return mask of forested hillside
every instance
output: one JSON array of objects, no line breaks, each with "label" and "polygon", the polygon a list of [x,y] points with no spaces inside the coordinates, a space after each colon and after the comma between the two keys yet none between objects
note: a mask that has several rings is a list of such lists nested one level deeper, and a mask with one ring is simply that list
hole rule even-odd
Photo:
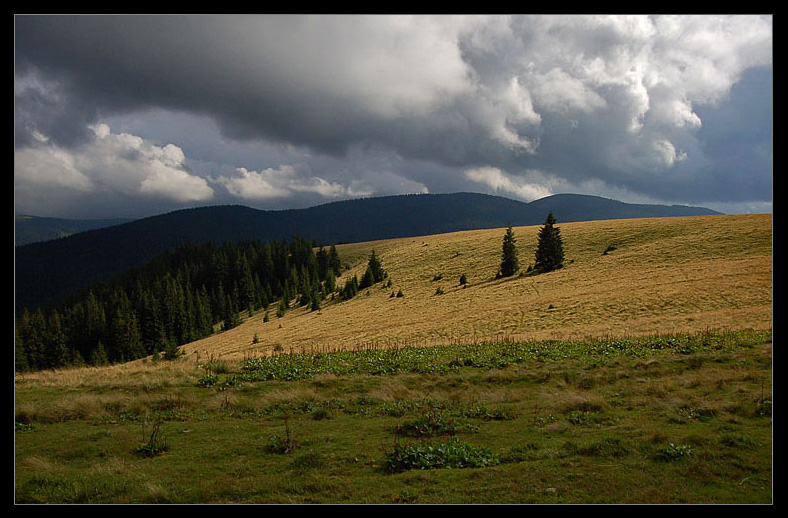
[{"label": "forested hillside", "polygon": [[159,254],[184,244],[249,240],[288,240],[295,235],[317,243],[346,243],[435,234],[466,230],[542,224],[546,214],[552,211],[561,222],[593,220],[651,217],[707,215],[715,212],[697,207],[629,204],[594,196],[574,195],[557,195],[526,203],[495,196],[469,193],[450,194],[408,195],[341,201],[299,210],[267,211],[238,206],[221,206],[186,209],[106,228],[88,231],[60,239],[17,247],[15,251],[15,299],[17,312],[25,307],[32,311],[41,303],[56,300],[76,290],[139,266]]},{"label": "forested hillside", "polygon": [[16,216],[14,227],[15,232],[14,237],[15,246],[21,246],[33,243],[62,238],[82,232],[119,225],[131,221],[127,219],[73,219],[27,216]]},{"label": "forested hillside", "polygon": [[314,250],[311,243],[299,238],[288,241],[249,241],[184,245],[158,256],[151,262],[112,281],[96,285],[52,307],[22,312],[16,323],[16,370],[23,371],[83,364],[102,364],[127,361],[154,354],[176,354],[177,346],[210,335],[219,324],[226,330],[239,324],[239,312],[267,307],[275,300],[316,306],[325,295],[334,291],[335,278],[340,273],[340,262],[334,246]]}]

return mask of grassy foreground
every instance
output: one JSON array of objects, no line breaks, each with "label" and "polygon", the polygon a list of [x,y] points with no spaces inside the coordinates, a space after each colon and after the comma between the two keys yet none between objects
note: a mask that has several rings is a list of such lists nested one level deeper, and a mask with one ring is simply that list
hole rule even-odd
[{"label": "grassy foreground", "polygon": [[772,349],[770,330],[576,341],[530,342],[493,342],[425,348],[411,347],[281,355],[237,361],[215,360],[198,366],[187,358],[170,362],[147,362],[100,369],[78,369],[25,375],[16,380],[15,501],[19,503],[761,503],[772,503]]}]

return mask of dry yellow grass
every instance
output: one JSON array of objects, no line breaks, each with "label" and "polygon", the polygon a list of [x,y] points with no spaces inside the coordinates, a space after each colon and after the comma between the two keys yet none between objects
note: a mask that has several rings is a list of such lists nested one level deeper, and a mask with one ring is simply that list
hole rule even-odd
[{"label": "dry yellow grass", "polygon": [[[582,339],[591,337],[747,329],[772,329],[772,216],[767,214],[621,220],[559,224],[564,241],[566,268],[546,274],[494,280],[500,257],[504,229],[471,231],[337,246],[341,259],[352,268],[337,281],[340,286],[349,275],[361,274],[373,248],[394,284],[390,289],[378,284],[346,302],[324,301],[321,311],[312,312],[307,308],[290,309],[283,318],[276,318],[272,307],[269,323],[263,322],[263,312],[255,314],[238,327],[183,347],[189,358],[204,361],[210,358],[231,359],[263,355],[280,348],[286,351],[349,349],[370,346],[429,345],[456,342],[470,342],[503,337],[526,339]],[[539,226],[514,228],[523,271],[533,260]],[[461,273],[467,274],[468,286],[458,286]],[[401,288],[404,298],[389,297]],[[603,256],[610,244],[617,249]],[[439,286],[445,294],[435,294]],[[443,280],[432,280],[439,273]]]}]

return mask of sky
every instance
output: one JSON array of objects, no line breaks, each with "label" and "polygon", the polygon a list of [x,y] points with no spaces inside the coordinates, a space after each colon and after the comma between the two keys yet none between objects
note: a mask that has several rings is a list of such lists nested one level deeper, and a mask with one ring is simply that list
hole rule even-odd
[{"label": "sky", "polygon": [[137,218],[190,207],[233,203],[268,210],[306,207],[339,200],[397,194],[481,192],[529,202],[552,194],[575,193],[602,196],[627,202],[696,205],[731,214],[773,212],[773,21],[771,15],[604,16],[582,15],[343,15],[15,15],[14,126],[14,214],[75,218]]}]

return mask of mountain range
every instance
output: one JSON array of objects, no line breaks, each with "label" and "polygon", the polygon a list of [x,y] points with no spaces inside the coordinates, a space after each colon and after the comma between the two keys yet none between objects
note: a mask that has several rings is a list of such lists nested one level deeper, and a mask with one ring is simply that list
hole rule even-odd
[{"label": "mountain range", "polygon": [[90,230],[122,224],[133,220],[128,218],[100,219],[71,219],[20,215],[15,217],[15,246],[21,246],[27,244],[61,238],[78,233]]},{"label": "mountain range", "polygon": [[[183,244],[258,239],[262,241],[287,240],[296,236],[324,245],[444,233],[465,230],[542,224],[550,211],[559,222],[657,217],[712,215],[720,213],[706,208],[674,205],[631,204],[589,195],[565,194],[551,196],[527,203],[490,195],[470,193],[404,195],[340,201],[303,209],[268,211],[236,205],[214,206],[180,210],[118,224],[104,221],[103,226],[55,239],[24,244],[15,247],[15,305],[18,311],[24,307],[31,309],[145,263],[156,255]],[[23,233],[17,225],[17,235]]]}]

